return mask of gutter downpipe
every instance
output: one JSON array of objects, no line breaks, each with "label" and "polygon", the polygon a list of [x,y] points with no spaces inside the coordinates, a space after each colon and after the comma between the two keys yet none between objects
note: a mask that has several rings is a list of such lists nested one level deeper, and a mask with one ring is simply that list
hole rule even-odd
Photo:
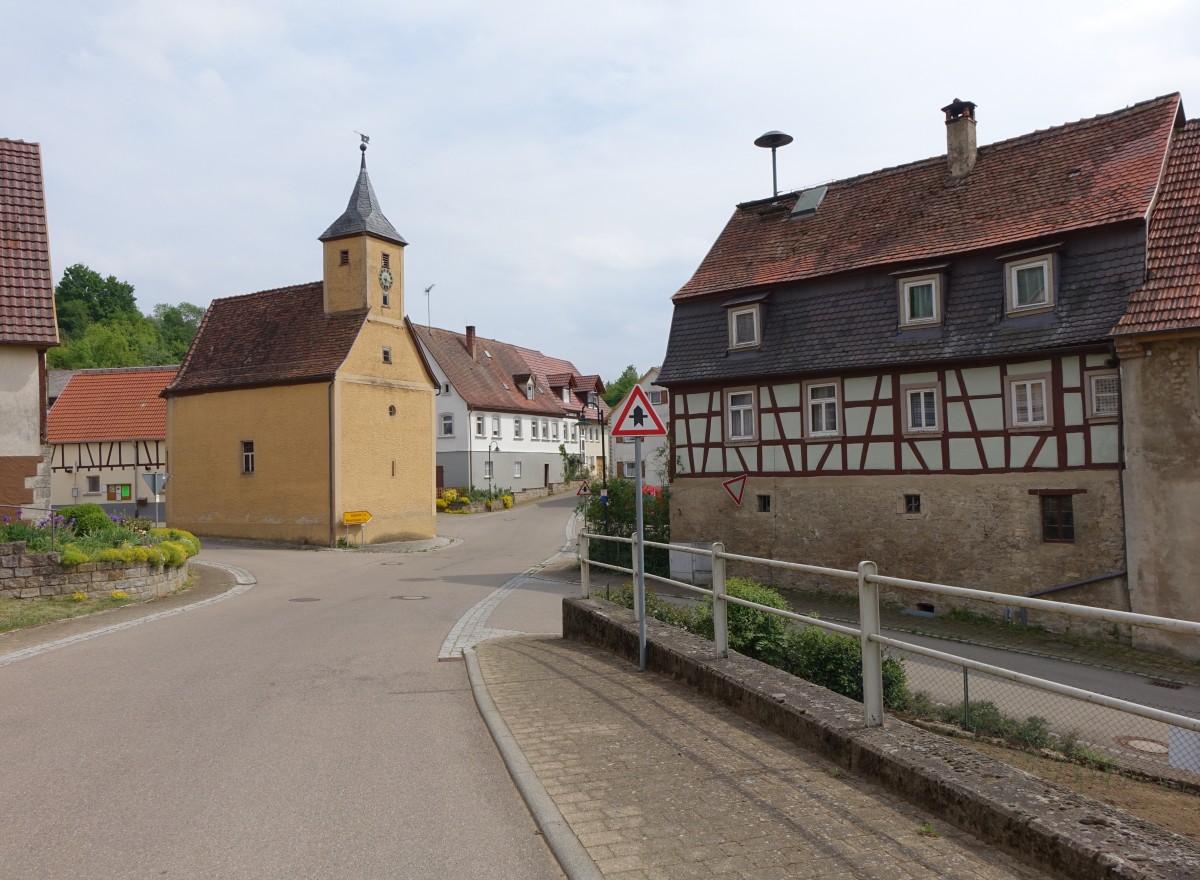
[{"label": "gutter downpipe", "polygon": [[328,392],[328,459],[329,481],[329,547],[336,547],[336,512],[337,479],[335,474],[336,452],[336,412],[335,393],[336,379],[330,381]]}]

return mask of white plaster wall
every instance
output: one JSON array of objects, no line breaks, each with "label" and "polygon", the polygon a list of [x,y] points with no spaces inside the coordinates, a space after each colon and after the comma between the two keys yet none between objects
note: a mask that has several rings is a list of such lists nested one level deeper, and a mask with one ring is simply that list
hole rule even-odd
[{"label": "white plaster wall", "polygon": [[39,389],[37,351],[32,348],[16,346],[0,346],[0,414],[0,456],[39,456],[43,453],[40,441],[40,424],[42,405]]}]

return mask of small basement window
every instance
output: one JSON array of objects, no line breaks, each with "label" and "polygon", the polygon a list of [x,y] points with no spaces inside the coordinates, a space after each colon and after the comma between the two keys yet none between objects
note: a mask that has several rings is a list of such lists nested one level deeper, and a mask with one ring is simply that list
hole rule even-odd
[{"label": "small basement window", "polygon": [[904,494],[905,512],[909,514],[917,514],[921,513],[921,494]]},{"label": "small basement window", "polygon": [[763,513],[771,512],[771,495],[767,494],[760,494],[756,496],[757,498],[757,506],[758,512]]}]

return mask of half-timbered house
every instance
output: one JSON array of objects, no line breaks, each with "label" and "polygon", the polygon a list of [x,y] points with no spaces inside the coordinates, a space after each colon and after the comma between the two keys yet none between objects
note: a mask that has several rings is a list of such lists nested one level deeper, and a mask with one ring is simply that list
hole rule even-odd
[{"label": "half-timbered house", "polygon": [[590,466],[604,460],[601,424],[608,408],[598,396],[605,390],[598,375],[582,376],[573,363],[520,346],[477,335],[475,326],[467,326],[464,333],[417,326],[417,335],[440,386],[437,398],[437,465],[439,486],[521,491],[548,489],[564,481],[564,454],[581,457]]},{"label": "half-timbered house", "polygon": [[49,412],[48,438],[51,445],[51,502],[55,508],[87,502],[99,504],[112,516],[161,519],[161,506],[155,490],[166,473],[166,401],[159,395],[178,373],[175,365],[74,371]]},{"label": "half-timbered house", "polygon": [[50,501],[50,480],[45,461],[47,376],[46,351],[58,343],[40,151],[38,144],[0,138],[0,411],[5,415],[0,421],[0,516],[36,519],[46,516]]},{"label": "half-timbered house", "polygon": [[434,381],[404,310],[403,239],[381,211],[366,170],[364,142],[361,169],[346,210],[321,236],[324,269],[322,281],[213,300],[175,380],[167,387],[168,523],[198,534],[332,545],[341,537],[369,543],[433,537],[435,530],[434,453]]},{"label": "half-timbered house", "polygon": [[[723,540],[739,552],[846,567],[873,558],[886,573],[1017,594],[1064,588],[1056,597],[1146,611],[1172,610],[1200,617],[1200,600],[1169,605],[1129,589],[1122,473],[1122,417],[1136,388],[1123,373],[1112,331],[1146,277],[1148,223],[1162,189],[1163,169],[1184,122],[1180,97],[1171,94],[1115,112],[977,148],[975,105],[957,100],[944,109],[948,141],[945,155],[740,205],[691,279],[676,293],[668,350],[657,383],[670,389],[674,443],[673,540]],[[721,483],[748,474],[742,505],[736,508]],[[1195,362],[1179,377],[1195,389]],[[1180,233],[1195,243],[1195,224]]]}]

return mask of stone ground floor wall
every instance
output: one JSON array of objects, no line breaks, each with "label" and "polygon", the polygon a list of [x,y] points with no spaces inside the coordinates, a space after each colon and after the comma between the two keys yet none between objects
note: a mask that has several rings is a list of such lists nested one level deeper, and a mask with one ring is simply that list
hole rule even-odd
[{"label": "stone ground floor wall", "polygon": [[[1020,595],[1125,569],[1122,501],[1116,470],[1096,470],[994,475],[910,475],[786,478],[748,477],[740,507],[736,506],[718,478],[681,478],[671,486],[672,543],[722,541],[730,553],[853,570],[862,559],[874,561],[883,575]],[[855,582],[780,571],[746,563],[729,563],[728,574],[783,587],[855,592]],[[1071,492],[1076,539],[1068,544],[1043,541],[1040,496],[1031,492]],[[1059,601],[1130,610],[1124,576],[1046,596]],[[951,600],[907,591],[890,591],[883,599],[940,613],[954,606],[994,617],[1005,614],[1000,606]],[[1129,634],[1107,626],[1029,613],[1027,622],[1053,630],[1126,639]],[[920,512],[910,513],[905,496],[920,496]]]},{"label": "stone ground floor wall", "polygon": [[128,564],[117,562],[88,563],[65,568],[60,565],[58,553],[28,553],[24,542],[0,544],[0,598],[32,598],[85,592],[91,599],[105,596],[118,588],[133,596],[149,597],[166,594],[182,587],[188,576],[188,565],[171,568],[141,564]]}]

